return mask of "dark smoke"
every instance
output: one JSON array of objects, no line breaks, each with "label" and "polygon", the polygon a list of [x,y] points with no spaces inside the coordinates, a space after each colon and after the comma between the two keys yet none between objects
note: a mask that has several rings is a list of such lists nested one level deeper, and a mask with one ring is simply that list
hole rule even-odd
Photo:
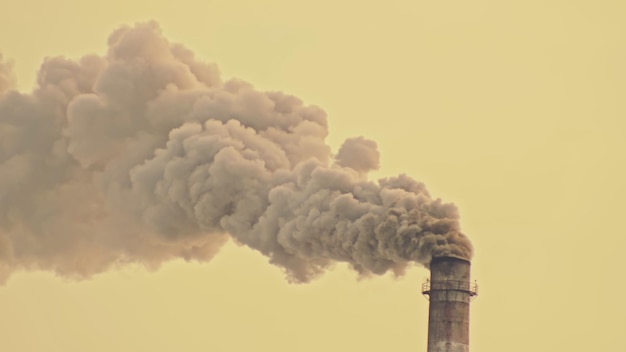
[{"label": "dark smoke", "polygon": [[274,264],[284,268],[290,280],[306,283],[335,262],[346,262],[362,274],[400,273],[410,262],[427,265],[433,255],[451,255],[471,258],[471,242],[460,232],[456,206],[431,199],[423,184],[403,175],[375,182],[367,181],[367,173],[380,165],[376,143],[360,137],[346,140],[335,156],[325,141],[328,132],[325,112],[314,106],[305,106],[298,98],[279,92],[260,92],[241,80],[221,80],[216,66],[196,60],[191,51],[164,38],[155,23],[119,28],[108,39],[109,49],[105,56],[87,55],[76,61],[61,57],[47,58],[40,68],[36,90],[26,95],[13,90],[14,82],[11,65],[0,58],[0,282],[17,269],[43,269],[79,279],[123,263],[138,262],[154,268],[170,258],[209,261],[228,238],[261,252]]}]

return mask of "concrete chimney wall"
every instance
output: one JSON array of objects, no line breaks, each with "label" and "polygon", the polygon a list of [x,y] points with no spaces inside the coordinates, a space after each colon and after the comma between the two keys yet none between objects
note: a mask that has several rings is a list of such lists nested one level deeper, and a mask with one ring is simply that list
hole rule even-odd
[{"label": "concrete chimney wall", "polygon": [[430,299],[429,314],[428,347],[428,352],[469,352],[469,307],[472,296],[476,295],[476,287],[470,283],[470,261],[454,257],[435,257],[430,263],[431,280],[424,285],[423,292]]}]

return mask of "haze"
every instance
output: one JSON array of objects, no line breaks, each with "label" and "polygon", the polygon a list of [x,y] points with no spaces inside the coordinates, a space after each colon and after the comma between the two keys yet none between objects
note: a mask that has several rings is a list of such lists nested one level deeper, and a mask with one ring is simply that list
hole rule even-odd
[{"label": "haze", "polygon": [[[201,61],[217,63],[224,78],[239,77],[254,84],[258,90],[280,90],[323,108],[328,115],[329,143],[336,153],[344,139],[361,135],[377,142],[381,166],[372,179],[405,173],[425,183],[432,195],[457,204],[461,227],[474,243],[473,277],[479,280],[480,296],[472,303],[470,348],[474,351],[553,351],[624,350],[619,334],[625,327],[626,306],[621,300],[622,252],[626,242],[621,224],[625,179],[624,97],[626,77],[623,15],[626,6],[616,1],[529,1],[504,4],[486,1],[462,2],[388,1],[382,4],[270,1],[161,2],[6,1],[0,14],[0,53],[13,60],[18,89],[30,92],[43,57],[61,55],[76,58],[87,53],[104,54],[108,35],[121,25],[155,19],[169,39],[187,45]],[[8,351],[380,351],[426,351],[427,301],[419,295],[420,284],[428,274],[424,268],[413,267],[399,280],[390,275],[362,280],[345,266],[340,264],[309,284],[289,284],[283,272],[254,251],[228,243],[210,263],[171,261],[154,272],[136,265],[100,274],[87,281],[71,281],[46,272],[16,272],[0,290],[0,349]]]}]

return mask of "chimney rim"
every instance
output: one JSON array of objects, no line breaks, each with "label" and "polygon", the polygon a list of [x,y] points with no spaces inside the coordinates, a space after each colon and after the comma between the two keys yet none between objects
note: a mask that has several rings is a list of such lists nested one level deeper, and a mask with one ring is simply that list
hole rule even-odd
[{"label": "chimney rim", "polygon": [[441,256],[436,256],[431,259],[430,265],[436,264],[440,262],[453,262],[455,261],[465,263],[469,265],[471,265],[471,261],[468,259],[460,257],[447,255],[443,255]]}]

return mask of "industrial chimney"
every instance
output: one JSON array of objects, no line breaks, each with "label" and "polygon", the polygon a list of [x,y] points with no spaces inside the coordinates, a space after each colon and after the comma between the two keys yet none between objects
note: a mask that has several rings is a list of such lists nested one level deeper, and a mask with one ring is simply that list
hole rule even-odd
[{"label": "industrial chimney", "polygon": [[469,304],[473,297],[477,295],[477,284],[470,284],[470,261],[455,257],[442,256],[433,258],[430,265],[431,278],[423,284],[422,293],[430,300],[429,313],[428,342],[428,352],[469,352]]}]

